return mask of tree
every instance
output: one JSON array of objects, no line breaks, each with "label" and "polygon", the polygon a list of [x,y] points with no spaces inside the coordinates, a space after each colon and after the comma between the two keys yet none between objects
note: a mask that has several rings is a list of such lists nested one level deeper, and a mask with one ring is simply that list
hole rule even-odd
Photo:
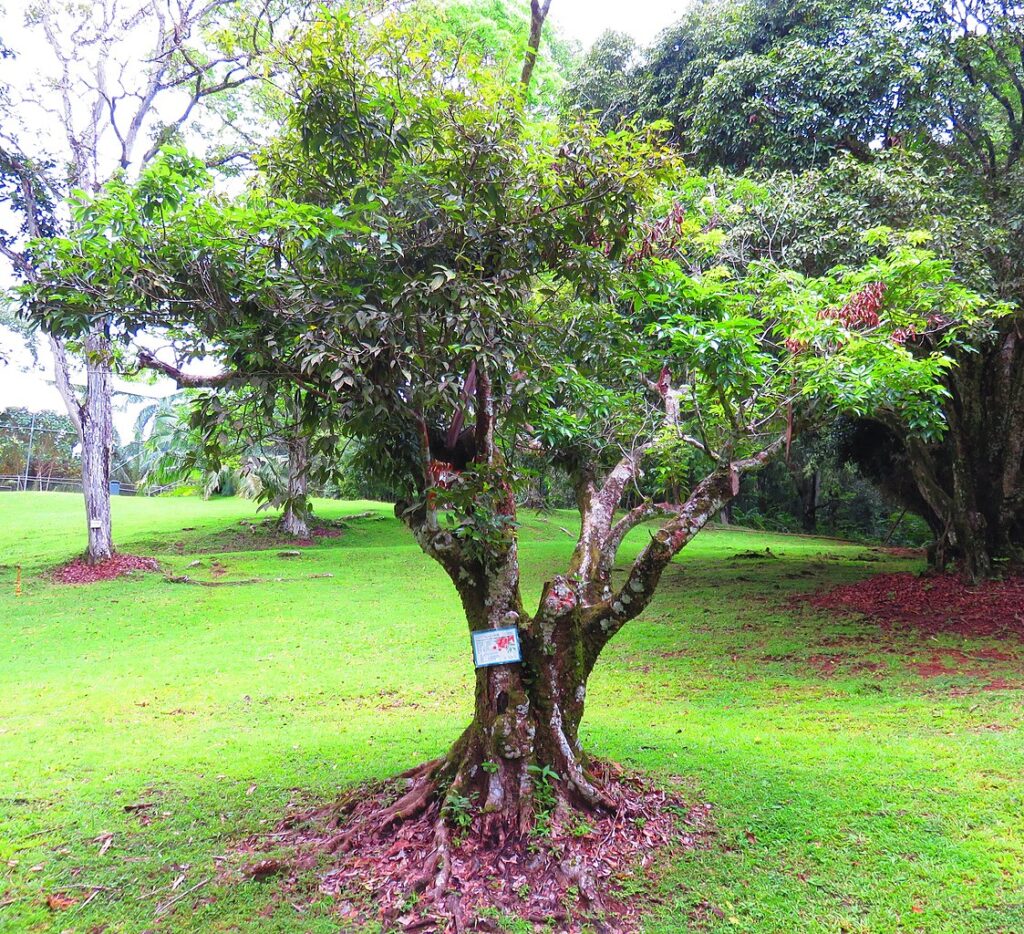
[{"label": "tree", "polygon": [[[219,478],[224,468],[232,465],[250,480],[252,495],[264,505],[282,508],[281,529],[294,537],[307,540],[312,535],[308,524],[312,513],[309,489],[310,477],[318,467],[314,462],[321,439],[315,438],[322,415],[317,399],[304,390],[261,378],[243,379],[231,372],[202,376],[186,374],[179,366],[166,363],[147,351],[140,350],[136,358],[139,366],[172,378],[182,390],[217,389],[214,395],[194,396],[197,408],[214,407],[219,414],[217,433],[202,432],[194,420],[176,420],[159,433],[160,456],[153,466],[154,479],[160,482],[188,477],[199,470],[211,478]],[[328,449],[333,449],[333,439],[328,439]]]},{"label": "tree", "polygon": [[636,110],[634,71],[638,63],[639,51],[636,40],[627,34],[609,31],[602,34],[582,57],[572,72],[561,96],[563,109],[593,114],[602,127],[612,128]]},{"label": "tree", "polygon": [[[198,113],[219,119],[222,141],[210,148],[209,160],[222,165],[250,153],[266,120],[245,120],[261,109],[272,108],[275,95],[261,89],[247,102],[239,93],[265,76],[262,63],[286,31],[303,18],[307,4],[282,2],[140,0],[127,11],[115,0],[86,4],[46,0],[34,5],[27,24],[39,35],[48,60],[39,71],[52,67],[58,76],[54,82],[42,77],[23,86],[2,88],[0,95],[9,102],[0,131],[0,188],[19,221],[17,228],[0,232],[0,250],[19,277],[31,279],[35,271],[23,246],[24,241],[53,235],[65,224],[68,203],[76,191],[94,192],[114,174],[135,170],[153,158],[163,143],[181,137]],[[88,531],[87,558],[98,562],[114,553],[109,491],[113,435],[111,392],[117,342],[112,342],[106,309],[95,308],[91,327],[70,346],[56,335],[48,338],[54,359],[55,383],[80,438],[82,479]],[[72,362],[77,356],[86,372],[84,393],[78,393],[72,382]],[[40,125],[60,128],[40,137]]]},{"label": "tree", "polygon": [[[574,45],[549,30],[541,44],[541,34],[550,4],[535,4],[539,28],[534,27],[534,10],[529,0],[447,0],[441,4],[438,28],[456,38],[468,52],[509,81],[519,80],[525,86],[529,106],[544,112],[555,112],[560,91],[572,66],[576,50]],[[524,74],[527,49],[532,41],[537,52],[530,70]]]},{"label": "tree", "polygon": [[[957,273],[996,299],[1023,308],[1021,154],[1024,147],[1024,62],[1021,57],[1022,18],[1018,7],[998,0],[972,0],[951,4],[922,0],[863,1],[852,6],[823,2],[792,4],[752,0],[739,4],[701,3],[649,50],[646,62],[627,72],[633,88],[631,111],[670,121],[674,140],[702,166],[779,173],[769,185],[779,196],[759,214],[767,219],[753,254],[772,253],[811,272],[863,258],[862,230],[883,225],[904,229],[931,228],[937,249],[955,264]],[[893,426],[880,436],[899,448],[887,462],[905,465],[916,488],[911,498],[937,533],[934,561],[960,560],[968,577],[977,579],[1024,558],[1024,423],[1018,414],[1024,401],[1024,358],[1019,313],[975,334],[975,343],[959,353],[947,379],[946,432],[940,442],[922,443]],[[802,199],[783,201],[785,191]]]},{"label": "tree", "polygon": [[[121,327],[191,328],[194,354],[217,354],[230,372],[291,380],[318,399],[374,454],[380,472],[403,494],[395,509],[424,552],[444,568],[460,597],[470,632],[511,631],[521,645],[522,663],[477,667],[474,718],[445,756],[411,771],[408,791],[374,815],[380,835],[397,822],[427,815],[433,829],[424,873],[429,899],[440,899],[454,871],[449,823],[458,814],[488,846],[511,846],[524,860],[531,831],[615,806],[617,785],[586,756],[578,739],[589,676],[608,641],[648,605],[669,562],[738,491],[741,478],[783,452],[795,432],[838,411],[903,413],[909,432],[934,433],[946,348],[981,314],[981,299],[953,282],[948,264],[908,243],[878,235],[878,255],[860,267],[811,278],[763,262],[739,277],[723,267],[714,242],[671,192],[680,181],[677,162],[646,131],[603,133],[586,120],[562,129],[524,122],[522,93],[461,54],[412,13],[367,23],[340,12],[322,19],[294,53],[294,106],[288,129],[263,158],[266,185],[230,202],[213,191],[194,161],[175,151],[144,173],[137,187],[118,182],[79,209],[71,236],[45,244],[38,281],[23,293],[33,314],[57,331],[75,333],[88,319],[76,305],[103,299],[119,310]],[[512,454],[525,445],[564,465],[573,477],[580,515],[579,537],[567,568],[549,579],[531,610],[521,590]],[[704,472],[677,504],[641,500],[621,515],[618,510],[649,456],[678,443],[696,452]],[[612,573],[628,532],[656,518],[660,522],[624,573]],[[936,350],[914,355],[904,345],[910,330],[929,334]],[[195,415],[211,434],[226,416],[213,401]],[[114,223],[123,235],[115,242],[96,235]]]}]

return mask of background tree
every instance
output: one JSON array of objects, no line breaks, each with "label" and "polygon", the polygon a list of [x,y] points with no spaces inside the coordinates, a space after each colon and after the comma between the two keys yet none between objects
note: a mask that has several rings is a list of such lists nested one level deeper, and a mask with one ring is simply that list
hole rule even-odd
[{"label": "background tree", "polygon": [[[54,235],[68,220],[68,204],[77,191],[94,192],[116,173],[135,171],[152,159],[163,143],[200,128],[200,137],[216,126],[218,140],[210,147],[209,160],[223,165],[250,153],[266,120],[246,119],[273,109],[275,96],[261,83],[267,54],[304,15],[308,5],[300,2],[142,0],[128,9],[113,0],[87,4],[48,0],[34,5],[24,27],[41,42],[31,58],[33,80],[25,81],[27,59],[19,59],[17,80],[7,82],[2,92],[9,102],[0,129],[0,188],[16,219],[14,229],[0,231],[0,250],[18,276],[30,279],[34,272],[24,241]],[[96,307],[91,328],[70,344],[51,334],[56,386],[80,437],[82,482],[86,510],[89,559],[98,561],[114,553],[109,488],[114,440],[111,397],[117,342],[112,342],[106,308]],[[86,373],[83,393],[74,388],[72,366],[77,359]],[[251,86],[253,94],[243,98],[240,90]]]},{"label": "background tree", "polygon": [[[746,243],[754,255],[772,254],[811,273],[864,258],[863,231],[881,225],[934,231],[936,248],[958,266],[956,271],[995,299],[1022,305],[1021,166],[1024,66],[1019,53],[1024,19],[1016,6],[994,0],[969,0],[951,5],[924,0],[858,3],[853,6],[814,2],[794,5],[753,0],[742,4],[701,3],[663,34],[642,63],[623,73],[633,90],[629,112],[670,121],[674,141],[700,166],[779,173],[769,186],[779,195],[755,214],[763,229]],[[937,534],[935,563],[959,557],[969,577],[980,577],[1024,555],[1024,423],[1019,415],[1024,397],[1024,365],[1019,314],[975,335],[973,347],[960,353],[948,378],[947,433],[935,444],[903,439],[898,429],[873,435],[895,448],[887,462],[905,465],[914,490],[906,504],[922,509]],[[716,217],[715,227],[729,228],[736,217]],[[569,104],[586,106],[579,94]],[[807,173],[795,181],[785,173]]]},{"label": "background tree", "polygon": [[75,447],[77,438],[73,424],[64,416],[51,412],[32,412],[24,408],[10,408],[0,412],[0,474],[5,476],[5,486],[27,489],[31,488],[46,489],[53,479],[62,480],[74,475],[78,469]]}]

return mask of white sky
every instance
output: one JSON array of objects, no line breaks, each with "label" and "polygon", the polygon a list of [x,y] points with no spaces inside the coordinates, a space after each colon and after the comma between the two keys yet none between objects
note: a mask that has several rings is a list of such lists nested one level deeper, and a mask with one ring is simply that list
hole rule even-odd
[{"label": "white sky", "polygon": [[679,18],[687,5],[683,0],[552,0],[549,17],[551,21],[566,38],[576,38],[586,48],[603,32],[610,29],[630,34],[643,44],[648,43],[659,31]]},{"label": "white sky", "polygon": [[[604,31],[610,29],[631,34],[642,44],[650,42],[660,30],[675,21],[687,5],[684,0],[551,0],[550,21],[564,37],[578,40],[585,49]],[[12,338],[0,329],[0,348],[11,361],[6,365],[0,363],[0,409],[20,405],[36,411],[47,410],[66,411],[53,385],[52,363],[48,348],[42,347],[39,355],[41,366],[36,366],[17,338]],[[21,26],[30,0],[0,0],[0,34],[19,52],[18,44],[26,35]],[[155,385],[115,383],[117,388],[142,395],[161,397],[175,390],[170,381],[160,380]],[[115,425],[123,440],[131,440],[131,428],[138,405],[115,407]],[[0,286],[11,280],[4,260],[0,257]],[[32,67],[30,55],[21,54],[16,67]]]}]

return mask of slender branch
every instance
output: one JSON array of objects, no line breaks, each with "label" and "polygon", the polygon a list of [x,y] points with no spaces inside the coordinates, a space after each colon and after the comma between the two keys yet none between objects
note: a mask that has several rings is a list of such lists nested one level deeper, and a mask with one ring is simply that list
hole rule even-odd
[{"label": "slender branch", "polygon": [[63,341],[51,334],[48,338],[54,359],[55,385],[64,402],[70,418],[78,435],[80,443],[84,443],[83,427],[84,409],[70,381],[70,370],[65,347]]},{"label": "slender branch", "polygon": [[755,454],[715,470],[695,487],[685,503],[673,512],[673,516],[653,537],[634,562],[623,586],[610,598],[588,609],[587,624],[595,638],[593,642],[596,652],[627,622],[639,614],[650,603],[662,573],[672,559],[707,523],[725,505],[738,494],[740,476],[765,465],[784,448],[786,437],[781,435]]},{"label": "slender branch", "polygon": [[238,372],[227,372],[206,376],[187,374],[177,367],[159,360],[147,352],[140,350],[137,356],[138,363],[141,367],[159,372],[173,379],[180,388],[210,388],[223,386],[242,381],[247,378]]},{"label": "slender branch", "polygon": [[544,24],[550,8],[551,0],[531,0],[531,18],[529,39],[520,80],[524,92],[529,86],[536,63]]}]

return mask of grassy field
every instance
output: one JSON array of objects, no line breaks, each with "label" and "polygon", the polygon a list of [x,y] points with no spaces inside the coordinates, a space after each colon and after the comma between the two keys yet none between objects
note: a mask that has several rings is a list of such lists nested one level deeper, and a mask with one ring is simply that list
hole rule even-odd
[{"label": "grassy field", "polygon": [[[327,519],[373,511],[292,558],[254,548],[253,505],[239,500],[117,499],[114,530],[121,550],[158,557],[166,575],[258,583],[213,587],[169,583],[161,573],[78,587],[54,585],[45,572],[80,549],[84,530],[79,498],[57,494],[0,494],[0,931],[193,931],[323,932],[340,929],[328,901],[284,899],[274,882],[231,882],[232,842],[271,826],[292,802],[329,799],[350,783],[394,773],[445,750],[469,714],[472,667],[467,636],[452,587],[381,504],[321,502],[316,510]],[[599,754],[683,783],[694,800],[711,801],[718,829],[709,848],[676,858],[639,895],[650,900],[649,931],[1024,932],[1024,691],[981,689],[987,681],[1022,677],[1024,646],[1002,645],[1010,660],[972,662],[971,673],[924,679],[911,666],[947,649],[975,657],[986,641],[882,633],[872,624],[790,605],[792,594],[915,563],[837,541],[716,530],[701,535],[671,568],[656,602],[612,643],[595,673],[588,699],[584,741]],[[570,515],[525,519],[523,551],[526,595],[565,563]],[[14,597],[15,565],[23,565],[24,595]],[[642,542],[642,529],[625,548],[626,557]]]}]

